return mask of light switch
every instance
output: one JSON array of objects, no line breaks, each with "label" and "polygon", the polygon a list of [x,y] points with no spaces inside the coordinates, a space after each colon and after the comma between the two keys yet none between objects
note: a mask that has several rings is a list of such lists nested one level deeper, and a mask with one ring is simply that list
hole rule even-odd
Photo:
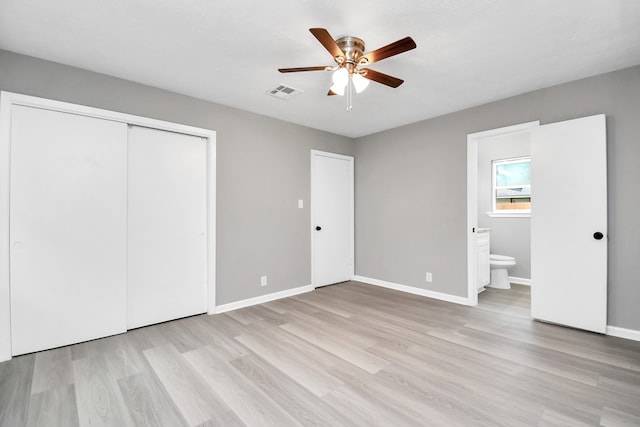
[{"label": "light switch", "polygon": [[303,203],[303,199],[299,199],[298,202],[298,207],[299,209],[303,209],[304,205]]}]

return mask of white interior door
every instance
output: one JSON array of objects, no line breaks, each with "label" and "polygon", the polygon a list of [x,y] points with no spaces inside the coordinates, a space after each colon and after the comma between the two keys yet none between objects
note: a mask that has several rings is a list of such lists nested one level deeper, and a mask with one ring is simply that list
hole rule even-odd
[{"label": "white interior door", "polygon": [[606,167],[606,124],[604,114],[541,126],[533,130],[531,143],[532,183],[531,247],[532,281],[531,298],[533,318],[602,333],[606,332],[607,284],[607,190]]},{"label": "white interior door", "polygon": [[11,311],[12,354],[16,355],[61,346],[123,332],[126,328],[126,124],[111,121],[23,106],[12,106],[11,141],[10,239]]},{"label": "white interior door", "polygon": [[315,151],[312,151],[312,185],[311,198],[312,224],[312,284],[317,287],[350,280],[353,276],[353,157]]},{"label": "white interior door", "polygon": [[129,128],[128,155],[128,300],[127,325],[129,329],[205,312],[207,308],[206,284],[207,280],[207,151],[206,142],[203,138],[160,130],[134,126]]}]

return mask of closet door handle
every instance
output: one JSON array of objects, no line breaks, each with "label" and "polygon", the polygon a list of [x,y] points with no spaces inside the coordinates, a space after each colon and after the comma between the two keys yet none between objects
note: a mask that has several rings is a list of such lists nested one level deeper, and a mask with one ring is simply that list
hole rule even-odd
[{"label": "closet door handle", "polygon": [[316,226],[315,228],[318,232],[319,231],[322,229],[320,226]]},{"label": "closet door handle", "polygon": [[604,237],[603,233],[599,232],[595,232],[593,235],[594,239],[599,240],[600,240]]}]

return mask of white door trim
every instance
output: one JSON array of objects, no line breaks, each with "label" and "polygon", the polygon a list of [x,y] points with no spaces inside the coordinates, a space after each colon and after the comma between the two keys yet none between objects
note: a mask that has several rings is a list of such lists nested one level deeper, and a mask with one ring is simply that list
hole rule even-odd
[{"label": "white door trim", "polygon": [[354,223],[354,157],[350,156],[327,152],[312,149],[310,153],[311,166],[310,171],[310,225],[309,229],[311,234],[311,280],[312,286],[316,285],[314,270],[314,259],[315,229],[316,225],[314,215],[314,198],[312,193],[314,186],[314,178],[313,174],[315,163],[315,157],[320,156],[344,160],[349,162],[350,172],[350,201],[349,205],[350,209],[350,240],[351,274],[352,279],[355,274],[355,261],[354,238],[354,232],[355,228]]},{"label": "white door trim", "polygon": [[467,305],[474,306],[478,304],[477,287],[477,258],[474,231],[478,225],[477,209],[478,201],[477,187],[478,183],[477,179],[478,143],[484,138],[525,132],[529,132],[534,128],[540,125],[540,121],[533,121],[520,124],[489,130],[475,133],[467,135],[467,260],[468,282]]},{"label": "white door trim", "polygon": [[207,296],[208,314],[215,313],[215,286],[216,214],[216,131],[184,125],[101,109],[4,91],[0,91],[0,172],[0,232],[0,361],[9,360],[11,356],[10,278],[9,239],[10,167],[11,111],[14,104],[98,118],[202,137],[207,140],[207,172],[208,176],[207,201],[207,225],[208,229],[207,242]]}]

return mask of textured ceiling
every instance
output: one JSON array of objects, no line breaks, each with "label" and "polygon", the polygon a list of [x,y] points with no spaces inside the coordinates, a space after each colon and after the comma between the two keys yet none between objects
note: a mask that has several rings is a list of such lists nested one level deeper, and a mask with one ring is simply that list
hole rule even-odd
[{"label": "textured ceiling", "polygon": [[[640,64],[640,1],[636,0],[357,0],[281,0],[259,1],[213,0],[0,0],[0,48],[118,77],[350,137],[357,137],[560,83]],[[373,82],[366,91],[354,97],[352,111],[346,112],[346,98],[326,96],[332,74],[324,71],[290,74],[277,73],[279,67],[331,65],[334,61],[307,29],[324,26],[336,38],[347,35],[363,38],[369,51],[409,35],[416,41],[418,48],[372,65],[374,69],[406,80],[397,90]],[[300,95],[287,101],[268,96],[266,92],[282,83],[305,91]]]}]

